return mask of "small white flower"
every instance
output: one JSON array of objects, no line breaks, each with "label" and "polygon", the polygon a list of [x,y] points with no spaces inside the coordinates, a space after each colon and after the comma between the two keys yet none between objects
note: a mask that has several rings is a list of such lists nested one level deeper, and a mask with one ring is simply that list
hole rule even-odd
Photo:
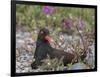
[{"label": "small white flower", "polygon": [[48,62],[48,65],[50,65],[52,64]]},{"label": "small white flower", "polygon": [[56,20],[56,17],[54,15],[53,19]]},{"label": "small white flower", "polygon": [[47,18],[51,17],[49,16],[51,15],[47,15]]}]

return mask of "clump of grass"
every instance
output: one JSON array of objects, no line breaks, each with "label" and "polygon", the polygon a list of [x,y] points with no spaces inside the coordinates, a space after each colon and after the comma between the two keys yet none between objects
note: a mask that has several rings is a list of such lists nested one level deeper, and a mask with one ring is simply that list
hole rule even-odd
[{"label": "clump of grass", "polygon": [[62,62],[63,58],[63,56],[60,60],[56,59],[58,58],[50,59],[49,55],[48,58],[44,60],[43,59],[43,64],[40,66],[38,67],[44,71],[62,71],[64,69],[63,60]]}]

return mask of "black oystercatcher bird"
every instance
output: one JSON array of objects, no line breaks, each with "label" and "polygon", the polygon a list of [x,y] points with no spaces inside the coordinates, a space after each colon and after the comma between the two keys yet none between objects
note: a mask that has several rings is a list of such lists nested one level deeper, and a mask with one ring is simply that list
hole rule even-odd
[{"label": "black oystercatcher bird", "polygon": [[75,57],[75,55],[67,52],[65,52],[61,50],[56,49],[52,47],[51,47],[50,43],[52,40],[50,36],[49,35],[49,30],[45,28],[42,28],[39,32],[36,44],[36,48],[34,56],[35,60],[31,65],[32,69],[36,69],[38,66],[42,64],[42,60],[47,58],[47,53],[49,55],[51,59],[55,58],[59,59],[63,57],[63,64],[65,65],[72,62],[72,61]]}]

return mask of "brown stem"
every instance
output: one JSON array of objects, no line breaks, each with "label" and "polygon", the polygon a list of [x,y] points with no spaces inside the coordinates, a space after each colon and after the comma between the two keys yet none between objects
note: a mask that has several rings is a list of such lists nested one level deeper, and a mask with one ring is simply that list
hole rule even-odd
[{"label": "brown stem", "polygon": [[84,49],[85,53],[86,51],[86,47],[85,44],[86,46],[84,39],[82,35],[79,31],[78,27],[76,25],[76,28],[81,38]]}]

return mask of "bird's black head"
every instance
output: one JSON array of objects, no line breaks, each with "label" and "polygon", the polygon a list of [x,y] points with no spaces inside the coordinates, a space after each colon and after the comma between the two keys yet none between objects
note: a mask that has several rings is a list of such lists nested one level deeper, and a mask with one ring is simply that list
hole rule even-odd
[{"label": "bird's black head", "polygon": [[40,29],[40,30],[38,34],[38,39],[37,40],[45,41],[46,42],[50,43],[51,41],[50,33],[48,29],[47,28],[44,28]]},{"label": "bird's black head", "polygon": [[40,29],[38,36],[42,39],[44,39],[48,34],[49,36],[49,30],[45,28],[41,28],[43,29]]}]

